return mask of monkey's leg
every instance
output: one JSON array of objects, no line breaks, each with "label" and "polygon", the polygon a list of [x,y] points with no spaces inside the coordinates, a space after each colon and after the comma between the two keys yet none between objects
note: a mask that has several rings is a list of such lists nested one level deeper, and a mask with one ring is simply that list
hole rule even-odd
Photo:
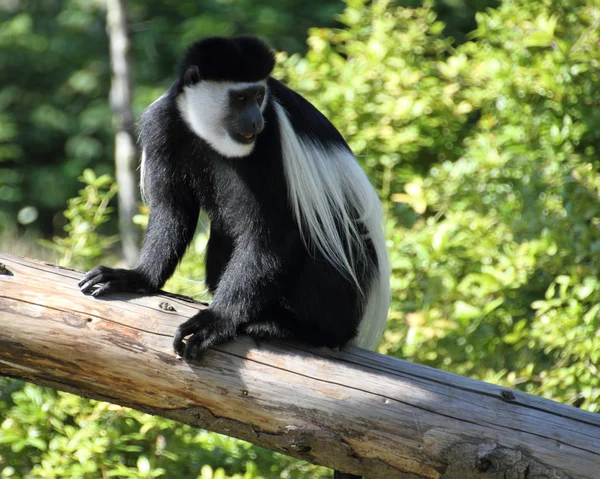
[{"label": "monkey's leg", "polygon": [[297,315],[288,309],[280,306],[272,306],[263,312],[256,320],[244,324],[239,327],[237,333],[247,335],[258,341],[264,339],[296,339],[310,345],[318,347],[335,347],[340,346],[339,337],[332,332],[323,330],[317,322],[300,320]]},{"label": "monkey's leg", "polygon": [[[281,339],[299,337],[300,333],[296,325],[297,321],[294,314],[282,307],[270,307],[257,317],[241,324],[234,330],[231,322],[221,320],[215,316],[214,312],[209,309],[201,311],[179,326],[174,338],[174,348],[180,356],[187,358],[200,358],[205,350],[210,347],[233,339],[240,334],[245,334],[256,340],[265,339]],[[184,343],[184,338],[189,337]]]},{"label": "monkey's leg", "polygon": [[[211,309],[205,309],[196,314],[179,326],[174,337],[173,346],[176,352],[182,357],[188,359],[195,358],[200,359],[207,348],[230,340],[234,338],[236,333],[235,329],[230,327],[232,322],[220,320]],[[190,336],[185,342],[183,339]]]},{"label": "monkey's leg", "polygon": [[[296,251],[299,237],[284,241],[266,244],[256,239],[267,237],[267,233],[250,231],[236,240],[236,244],[214,291],[213,300],[208,309],[201,311],[180,326],[174,339],[174,349],[186,358],[192,356],[192,350],[202,351],[214,345],[234,338],[240,328],[261,318],[262,314],[281,297],[280,285],[286,274],[288,264],[285,259],[290,256],[290,251]],[[191,335],[185,343],[184,337]]]}]

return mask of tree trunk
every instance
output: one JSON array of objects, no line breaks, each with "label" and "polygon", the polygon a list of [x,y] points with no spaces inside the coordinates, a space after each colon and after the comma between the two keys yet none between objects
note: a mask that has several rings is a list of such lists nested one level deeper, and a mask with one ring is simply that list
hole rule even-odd
[{"label": "tree trunk", "polygon": [[140,231],[132,222],[133,216],[137,214],[139,198],[137,167],[137,152],[134,132],[135,128],[132,106],[132,89],[130,47],[130,41],[127,24],[126,0],[107,0],[107,31],[109,39],[112,76],[110,95],[110,102],[113,113],[113,123],[115,130],[115,168],[117,182],[119,186],[118,197],[119,225],[122,250],[122,256],[130,267],[137,262],[139,251]]},{"label": "tree trunk", "polygon": [[0,253],[0,373],[90,397],[105,400],[239,438],[307,461],[376,479],[571,478],[600,478],[600,416],[541,398],[352,347],[339,352],[326,349],[311,349],[300,344],[264,341],[259,347],[245,337],[208,351],[201,361],[184,362],[173,353],[171,343],[175,327],[203,306],[173,295],[147,296],[116,294],[100,299],[82,295],[76,285],[81,273]]}]

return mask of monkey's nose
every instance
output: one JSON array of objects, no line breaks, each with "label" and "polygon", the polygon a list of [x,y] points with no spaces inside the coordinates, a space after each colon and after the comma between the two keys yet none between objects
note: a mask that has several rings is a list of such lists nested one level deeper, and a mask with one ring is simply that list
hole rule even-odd
[{"label": "monkey's nose", "polygon": [[253,131],[254,135],[258,135],[259,134],[263,131],[264,127],[264,121],[261,116],[258,120],[258,121],[253,122]]}]

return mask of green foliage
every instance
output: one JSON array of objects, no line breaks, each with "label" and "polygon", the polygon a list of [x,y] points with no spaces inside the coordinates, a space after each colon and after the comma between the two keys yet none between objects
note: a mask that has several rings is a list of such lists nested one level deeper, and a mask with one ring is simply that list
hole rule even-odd
[{"label": "green foliage", "polygon": [[343,16],[344,30],[312,29],[307,57],[296,55],[287,60],[281,76],[316,102],[337,124],[379,188],[389,213],[389,241],[392,266],[393,312],[381,351],[474,377],[497,382],[599,411],[600,385],[596,367],[600,346],[599,323],[600,311],[600,171],[596,157],[600,124],[598,101],[600,3],[595,0],[529,2],[525,0],[505,0],[498,9],[477,14],[477,29],[469,35],[471,40],[455,48],[445,36],[430,3],[416,9],[392,8],[386,0],[367,4],[361,0],[351,0]]},{"label": "green foliage", "polygon": [[[12,0],[0,3],[0,145],[0,235],[16,225],[21,229],[36,230],[48,238],[60,228],[60,213],[66,201],[77,193],[77,179],[83,169],[92,168],[99,174],[112,173],[113,135],[108,93],[110,86],[110,71],[105,22],[105,2],[82,0],[49,1],[45,0]],[[133,39],[132,52],[136,85],[135,110],[139,112],[163,93],[173,80],[180,55],[188,43],[208,35],[224,35],[257,32],[280,48],[296,52],[303,49],[308,26],[331,23],[334,14],[344,7],[334,0],[306,0],[300,3],[289,0],[205,0],[200,4],[192,0],[127,0]]]},{"label": "green foliage", "polygon": [[[112,173],[113,142],[110,107],[107,100],[110,83],[110,73],[105,23],[105,2],[81,0],[50,2],[46,0],[11,0],[0,4],[0,85],[0,234],[16,226],[51,236],[60,227],[60,213],[66,200],[75,195],[78,187],[77,178],[83,169],[92,168],[99,174]],[[127,4],[132,34],[132,53],[136,86],[135,107],[137,113],[163,93],[173,80],[179,56],[187,44],[204,36],[256,33],[268,39],[277,49],[292,52],[305,51],[306,30],[313,25],[333,25],[335,15],[342,11],[344,3],[334,0],[204,0],[201,5],[192,0],[129,0]],[[449,25],[448,33],[462,38],[474,23],[474,12],[495,4],[498,0],[440,0],[436,8]],[[401,0],[406,4],[416,4],[421,0]]]},{"label": "green foliage", "polygon": [[68,221],[64,227],[67,237],[55,237],[54,242],[42,241],[43,244],[60,253],[62,257],[60,261],[61,265],[84,270],[88,270],[97,265],[101,256],[119,239],[115,237],[106,237],[99,232],[98,228],[109,220],[110,214],[114,210],[107,205],[115,195],[118,187],[115,181],[108,175],[97,176],[91,169],[85,169],[79,180],[85,184],[85,188],[80,191],[78,196],[69,200],[64,215]]},{"label": "green foliage", "polygon": [[85,400],[79,397],[24,383],[0,378],[0,408],[6,412],[0,426],[0,478],[57,479],[102,479],[108,477],[147,479],[156,477],[173,478],[226,479],[267,479],[278,477],[294,479],[327,477],[329,472],[231,438],[203,431],[158,417],[147,415],[111,404]]},{"label": "green foliage", "polygon": [[111,148],[109,105],[103,100],[109,81],[102,11],[98,2],[70,0],[63,2],[6,2],[0,8],[0,20],[2,27],[0,34],[0,82],[3,86],[0,101],[1,128],[0,143],[0,209],[7,223],[16,223],[16,212],[26,207],[32,208],[38,213],[32,221],[19,221],[19,225],[48,232],[53,224],[54,215],[76,191],[78,177],[83,169],[106,158]]},{"label": "green foliage", "polygon": [[187,251],[184,259],[178,266],[174,274],[166,283],[165,288],[167,290],[192,297],[199,301],[205,301],[209,299],[209,294],[203,280],[204,276],[204,254],[208,239],[208,232],[204,229],[200,229],[197,233],[192,243]]},{"label": "green foliage", "polygon": [[[311,29],[307,55],[282,55],[278,75],[318,105],[341,130],[380,192],[387,212],[393,300],[391,315],[380,351],[465,375],[521,389],[600,412],[600,164],[597,159],[600,136],[600,109],[597,93],[600,82],[600,2],[596,0],[506,0],[496,9],[477,13],[477,27],[460,46],[453,43],[430,1],[418,8],[399,8],[385,1],[349,0],[339,29]],[[0,477],[304,477],[326,477],[329,472],[243,443],[135,412],[12,381],[0,380]],[[44,125],[44,146],[74,125],[103,125],[103,106],[87,102],[86,89],[103,88],[103,68],[93,62],[56,92],[64,95],[75,89],[83,96],[65,113],[37,105],[29,113],[35,127]],[[109,240],[97,230],[107,211],[95,220],[96,206],[85,207],[90,198],[109,198],[110,182],[99,178],[86,185],[80,198],[70,202],[69,235],[58,246],[83,268],[92,265]],[[22,122],[12,109],[14,98],[5,91],[16,91],[33,106],[32,92],[11,84],[0,96],[0,199],[16,200],[23,191],[14,186],[26,179],[25,168],[4,168],[23,160]],[[0,32],[0,48],[43,51],[52,63],[47,34],[40,37],[24,11]],[[203,285],[191,281],[203,278],[201,254],[206,238],[202,228],[168,288],[202,298]],[[157,52],[147,70],[163,73],[171,68],[170,42],[162,42],[140,27],[137,43]],[[88,34],[94,6],[83,15],[62,15],[66,27]],[[96,145],[83,134],[69,145],[69,155],[96,155]],[[149,77],[138,91],[140,105],[149,103],[159,91]],[[155,8],[185,13],[185,2],[150,3]],[[180,27],[182,35],[203,27],[205,19],[195,17]],[[65,165],[74,179],[87,162]],[[146,6],[133,2],[133,15],[144,19]],[[160,32],[168,27],[157,15],[152,27]],[[0,65],[19,60],[0,51]],[[206,22],[214,29],[229,28],[223,23]],[[41,167],[40,178],[57,179]],[[53,183],[49,195],[65,186]],[[50,77],[55,72],[43,62]],[[27,40],[15,38],[25,31]]]}]

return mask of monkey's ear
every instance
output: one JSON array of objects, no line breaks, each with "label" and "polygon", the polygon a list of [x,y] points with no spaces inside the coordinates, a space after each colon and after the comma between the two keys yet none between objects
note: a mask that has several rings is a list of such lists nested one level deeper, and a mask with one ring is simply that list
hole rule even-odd
[{"label": "monkey's ear", "polygon": [[195,84],[199,82],[200,80],[200,73],[199,68],[195,65],[189,67],[186,71],[184,75],[184,85],[186,86],[190,86]]}]

